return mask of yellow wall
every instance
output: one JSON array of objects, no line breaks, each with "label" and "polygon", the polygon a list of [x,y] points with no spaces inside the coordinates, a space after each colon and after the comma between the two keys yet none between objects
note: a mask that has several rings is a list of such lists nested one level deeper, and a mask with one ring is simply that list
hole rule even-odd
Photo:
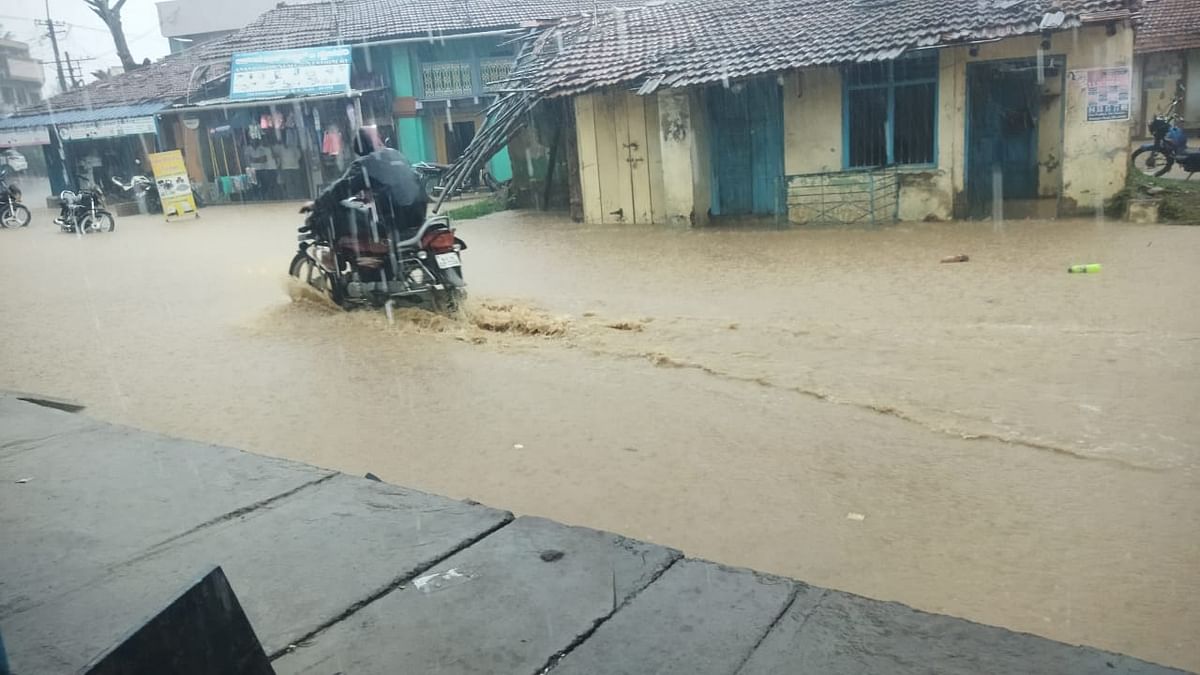
[{"label": "yellow wall", "polygon": [[[1128,164],[1129,142],[1129,121],[1087,122],[1086,117],[1086,90],[1083,82],[1070,78],[1070,71],[1099,67],[1123,65],[1132,66],[1133,31],[1121,25],[1114,36],[1107,36],[1103,24],[1053,35],[1048,55],[1065,55],[1067,73],[1064,96],[1055,99],[1061,119],[1061,198],[1060,211],[1065,214],[1094,210],[1123,187]],[[970,57],[966,47],[943,50],[942,64],[949,59],[954,60],[956,81],[961,77],[962,85],[955,85],[965,91],[965,67],[956,67],[967,62],[1034,56],[1037,52],[1040,37],[1029,36],[980,45],[978,57]],[[1054,141],[1054,133],[1039,137],[1039,161],[1042,165],[1042,176],[1052,180],[1055,172],[1048,172],[1045,166],[1052,148],[1046,146]],[[1056,123],[1056,110],[1044,111],[1038,125],[1043,129]],[[955,189],[963,189],[961,149],[956,158]],[[960,114],[955,122],[958,133],[962,133],[965,118]]]},{"label": "yellow wall", "polygon": [[823,68],[796,72],[785,78],[783,94],[784,108],[785,174],[797,174],[841,171],[843,163],[842,102],[842,84],[840,71],[834,68]]},{"label": "yellow wall", "polygon": [[658,130],[658,103],[655,97],[641,97],[625,90],[609,89],[598,93],[581,95],[575,99],[576,125],[584,216],[586,223],[642,223],[663,222],[664,173],[660,136]]},{"label": "yellow wall", "polygon": [[[1128,122],[1086,122],[1086,94],[1080,81],[1065,80],[1046,81],[1039,117],[1038,157],[1039,165],[1039,194],[1050,198],[1061,194],[1061,212],[1089,211],[1120,190],[1124,183],[1128,152]],[[938,97],[938,139],[936,168],[902,169],[899,214],[905,220],[953,218],[956,196],[961,200],[965,189],[964,147],[966,140],[966,67],[967,63],[1035,56],[1041,37],[1029,36],[978,45],[978,56],[970,56],[968,46],[941,49]],[[840,171],[842,167],[842,83],[837,67],[804,70],[785,78],[784,114],[785,134],[785,171],[789,174]],[[1048,54],[1066,56],[1065,70],[1132,64],[1132,30],[1119,26],[1116,36],[1107,36],[1102,25],[1054,35]]]}]

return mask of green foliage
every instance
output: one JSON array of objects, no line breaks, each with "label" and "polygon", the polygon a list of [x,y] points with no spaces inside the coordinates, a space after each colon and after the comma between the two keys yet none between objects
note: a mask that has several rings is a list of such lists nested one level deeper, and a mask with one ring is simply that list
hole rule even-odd
[{"label": "green foliage", "polygon": [[506,205],[497,199],[489,198],[465,206],[450,210],[447,214],[451,219],[458,220],[465,220],[477,218],[501,211],[506,210]]}]

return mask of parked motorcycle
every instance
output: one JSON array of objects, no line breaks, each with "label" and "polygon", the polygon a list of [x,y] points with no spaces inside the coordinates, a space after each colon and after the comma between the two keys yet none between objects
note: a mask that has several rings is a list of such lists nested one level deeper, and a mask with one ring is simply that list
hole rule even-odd
[{"label": "parked motorcycle", "polygon": [[104,208],[102,192],[96,188],[82,188],[78,193],[67,190],[60,192],[61,214],[55,221],[64,232],[83,234],[98,232],[112,232],[115,228],[115,217]]},{"label": "parked motorcycle", "polygon": [[1174,98],[1165,114],[1155,116],[1148,126],[1154,141],[1141,146],[1133,153],[1131,158],[1135,168],[1147,175],[1162,176],[1171,170],[1175,164],[1179,163],[1190,179],[1192,174],[1200,171],[1200,150],[1191,150],[1187,148],[1187,136],[1180,126],[1184,121],[1178,113],[1179,106],[1183,99],[1184,87],[1180,85]]},{"label": "parked motorcycle", "polygon": [[19,187],[7,183],[8,174],[7,167],[0,166],[0,226],[7,228],[27,227],[31,220],[31,211],[21,203],[22,192]]},{"label": "parked motorcycle", "polygon": [[115,176],[110,179],[115,185],[123,191],[132,194],[136,199],[143,200],[149,213],[158,213],[162,211],[162,206],[157,187],[153,180],[145,176],[139,175],[133,175],[128,184],[124,183],[122,178]]},{"label": "parked motorcycle", "polygon": [[[145,175],[133,175],[128,183],[125,183],[122,178],[113,176],[111,180],[115,185],[124,191],[131,194],[137,199],[144,199],[148,213],[161,213],[163,209],[158,187],[155,181]],[[203,207],[203,203],[194,185],[191,188],[194,201],[197,208]]]},{"label": "parked motorcycle", "polygon": [[[444,179],[453,165],[428,162],[418,162],[412,166],[420,177],[426,193],[431,197],[439,195],[443,188]],[[501,185],[486,168],[481,168],[475,175],[471,176],[458,188],[458,192],[474,191],[482,188],[494,193],[500,189]]]},{"label": "parked motorcycle", "polygon": [[329,218],[313,216],[300,229],[298,250],[289,267],[289,274],[314,288],[345,309],[367,306],[379,307],[414,306],[445,313],[455,313],[466,296],[460,254],[467,246],[455,236],[449,217],[437,216],[427,219],[414,235],[406,238],[395,227],[389,227],[378,217],[369,197],[341,200],[341,206],[352,211],[363,225],[361,237],[336,236]]}]

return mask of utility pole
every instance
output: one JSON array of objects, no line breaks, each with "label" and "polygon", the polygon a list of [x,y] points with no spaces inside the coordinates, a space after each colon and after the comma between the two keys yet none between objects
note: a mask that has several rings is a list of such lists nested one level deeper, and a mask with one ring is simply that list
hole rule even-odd
[{"label": "utility pole", "polygon": [[67,78],[70,83],[72,89],[78,88],[80,84],[79,80],[76,78],[74,69],[69,52],[64,52],[67,71]]},{"label": "utility pole", "polygon": [[64,92],[68,90],[66,79],[64,74],[62,62],[60,58],[57,40],[57,34],[59,27],[65,25],[61,22],[56,22],[52,20],[49,7],[49,0],[46,0],[45,5],[47,17],[45,21],[37,20],[34,22],[38,25],[45,26],[52,45],[57,71],[57,76],[60,88]]}]

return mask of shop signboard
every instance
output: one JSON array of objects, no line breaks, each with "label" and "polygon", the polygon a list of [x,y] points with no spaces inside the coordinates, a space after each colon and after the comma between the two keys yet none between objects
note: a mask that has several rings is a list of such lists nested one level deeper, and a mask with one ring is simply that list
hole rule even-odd
[{"label": "shop signboard", "polygon": [[0,130],[0,148],[39,145],[47,145],[50,141],[47,127],[43,126],[38,127],[7,129]]},{"label": "shop signboard", "polygon": [[66,124],[62,124],[57,127],[60,137],[65,140],[85,140],[99,138],[108,138],[141,134],[156,134],[155,119],[151,116],[146,117],[128,118]]},{"label": "shop signboard", "polygon": [[257,99],[293,95],[324,95],[350,92],[351,47],[320,47],[309,48],[233,54],[231,68],[231,81],[229,98],[235,100]]},{"label": "shop signboard", "polygon": [[1071,71],[1070,78],[1083,86],[1086,99],[1086,118],[1087,122],[1112,121],[1125,121],[1130,119],[1131,103],[1131,69],[1127,66],[1120,66]]},{"label": "shop signboard", "polygon": [[163,210],[165,216],[184,214],[197,211],[182,153],[179,149],[170,151],[150,154],[149,158]]}]

